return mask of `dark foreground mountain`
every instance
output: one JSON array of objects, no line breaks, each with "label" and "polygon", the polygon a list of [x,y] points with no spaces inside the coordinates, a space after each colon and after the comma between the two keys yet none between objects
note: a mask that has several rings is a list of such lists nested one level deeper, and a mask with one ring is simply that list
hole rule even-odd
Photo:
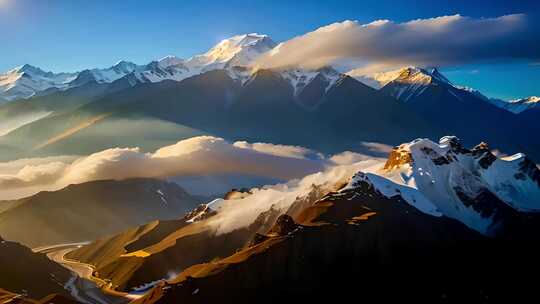
[{"label": "dark foreground mountain", "polygon": [[130,179],[121,181],[97,181],[71,185],[61,190],[50,192],[42,192],[15,202],[15,206],[0,214],[0,232],[4,238],[17,241],[32,247],[65,243],[81,242],[92,240],[122,231],[130,227],[137,226],[158,219],[173,219],[181,217],[188,211],[198,205],[198,201],[176,184],[159,180],[149,179]]},{"label": "dark foreground mountain", "polygon": [[5,303],[28,304],[73,304],[80,303],[70,297],[64,295],[58,294],[51,294],[46,296],[39,300],[32,299],[24,295],[20,294],[13,293],[0,288],[0,303]]},{"label": "dark foreground mountain", "polygon": [[[64,286],[72,275],[69,270],[49,260],[45,254],[34,253],[28,248],[14,242],[6,241],[0,238],[0,288],[5,290],[5,292],[0,292],[0,300],[3,296],[8,299],[29,297],[39,299],[54,293],[61,295],[67,296]],[[19,303],[15,300],[9,302],[3,299],[1,303]]]},{"label": "dark foreground mountain", "polygon": [[[503,240],[487,238],[456,221],[445,217],[434,217],[421,212],[397,196],[392,198],[385,197],[367,180],[338,193],[331,193],[301,212],[295,220],[287,215],[280,216],[272,229],[256,238],[250,247],[223,259],[190,267],[173,280],[163,282],[136,303],[164,303],[261,302],[268,303],[297,301],[324,302],[329,300],[366,301],[393,299],[403,301],[455,303],[466,301],[489,303],[507,299],[522,300],[534,293],[533,283],[526,275],[539,271],[537,233],[531,231],[526,240]],[[502,280],[509,275],[514,280]]]}]

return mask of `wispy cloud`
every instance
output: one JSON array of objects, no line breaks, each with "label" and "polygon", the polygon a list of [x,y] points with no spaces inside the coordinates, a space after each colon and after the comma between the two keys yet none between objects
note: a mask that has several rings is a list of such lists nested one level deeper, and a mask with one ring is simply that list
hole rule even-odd
[{"label": "wispy cloud", "polygon": [[12,117],[5,118],[0,121],[0,136],[3,136],[16,129],[20,127],[40,119],[46,117],[53,112],[41,111],[36,112],[28,113],[23,115]]}]

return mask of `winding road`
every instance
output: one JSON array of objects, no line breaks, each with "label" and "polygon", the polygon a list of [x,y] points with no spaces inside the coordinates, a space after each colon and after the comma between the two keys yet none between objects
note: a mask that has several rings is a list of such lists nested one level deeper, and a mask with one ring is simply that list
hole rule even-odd
[{"label": "winding road", "polygon": [[32,249],[33,251],[46,254],[51,260],[60,264],[71,271],[73,275],[69,281],[64,286],[76,300],[86,304],[125,304],[134,299],[140,297],[140,295],[136,295],[118,292],[107,289],[107,283],[97,278],[93,277],[94,267],[91,265],[72,260],[66,258],[66,255],[72,251],[77,249],[84,245],[88,244],[87,242],[79,243],[62,244],[51,246],[46,246]]}]

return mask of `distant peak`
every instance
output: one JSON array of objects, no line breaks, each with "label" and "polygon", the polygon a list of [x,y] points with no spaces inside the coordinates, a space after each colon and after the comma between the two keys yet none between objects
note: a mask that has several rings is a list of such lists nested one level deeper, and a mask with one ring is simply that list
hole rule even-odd
[{"label": "distant peak", "polygon": [[172,55],[168,55],[160,59],[158,62],[161,67],[166,67],[178,65],[183,63],[184,61],[184,60],[178,57]]},{"label": "distant peak", "polygon": [[122,60],[113,65],[112,68],[112,70],[116,71],[118,73],[124,74],[128,74],[134,71],[137,67],[138,66],[134,63],[128,61]]},{"label": "distant peak", "polygon": [[115,67],[131,67],[136,66],[136,64],[128,61],[122,60],[119,61],[112,66]]},{"label": "distant peak", "polygon": [[7,72],[10,73],[36,73],[45,74],[46,72],[39,68],[29,64],[26,64],[19,66]]},{"label": "distant peak", "polygon": [[158,61],[162,62],[160,61],[173,60],[184,60],[176,56],[172,55],[168,55],[164,57],[158,60]]},{"label": "distant peak", "polygon": [[428,72],[430,75],[438,80],[446,83],[451,84],[450,80],[449,80],[442,74],[440,72],[437,67],[432,67]]},{"label": "distant peak", "polygon": [[397,81],[409,83],[414,83],[429,84],[435,82],[442,83],[453,86],[451,82],[443,75],[439,71],[437,68],[423,68],[417,67],[411,66],[413,67],[407,67],[400,70],[399,75],[396,79]]},{"label": "distant peak", "polygon": [[266,35],[255,33],[236,35],[229,38],[224,39],[211,49],[210,51],[219,48],[228,47],[226,48],[237,47],[243,47],[254,46],[260,43],[265,43],[269,44],[270,48],[274,48],[276,44]]},{"label": "distant peak", "polygon": [[540,102],[540,97],[535,96],[531,96],[526,98],[516,99],[511,100],[508,102],[515,104],[535,104]]},{"label": "distant peak", "polygon": [[249,33],[247,34],[242,34],[233,36],[222,40],[221,42],[223,42],[233,40],[241,40],[246,38],[250,38],[258,40],[266,39],[269,38],[268,35],[255,33]]},{"label": "distant peak", "polygon": [[260,55],[272,49],[276,46],[276,43],[270,39],[267,35],[263,35],[255,33],[238,35],[222,40],[207,52],[201,55],[194,56],[186,61],[186,66],[206,66],[213,65],[218,66],[222,65],[233,66],[243,66],[247,65]]}]

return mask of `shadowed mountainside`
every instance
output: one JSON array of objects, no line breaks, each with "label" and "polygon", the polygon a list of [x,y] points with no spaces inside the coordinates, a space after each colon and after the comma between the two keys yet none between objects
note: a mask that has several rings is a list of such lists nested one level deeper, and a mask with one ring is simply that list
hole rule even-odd
[{"label": "shadowed mountainside", "polygon": [[78,242],[92,240],[122,231],[122,230],[158,219],[173,219],[182,217],[186,212],[194,208],[199,203],[180,187],[174,183],[151,179],[130,179],[121,181],[96,181],[72,185],[60,190],[51,192],[41,192],[30,197],[17,200],[17,205],[0,214],[0,233],[7,239],[14,240],[33,247],[56,244]]},{"label": "shadowed mountainside", "polygon": [[[32,298],[41,298],[53,293],[68,295],[63,286],[71,276],[70,271],[48,259],[45,254],[34,253],[29,249],[17,243],[6,241],[0,238],[0,287],[8,291],[13,293],[26,295]],[[8,297],[7,292],[3,296]],[[5,304],[11,302],[1,302]],[[2,299],[2,295],[0,295],[0,300]]]}]

